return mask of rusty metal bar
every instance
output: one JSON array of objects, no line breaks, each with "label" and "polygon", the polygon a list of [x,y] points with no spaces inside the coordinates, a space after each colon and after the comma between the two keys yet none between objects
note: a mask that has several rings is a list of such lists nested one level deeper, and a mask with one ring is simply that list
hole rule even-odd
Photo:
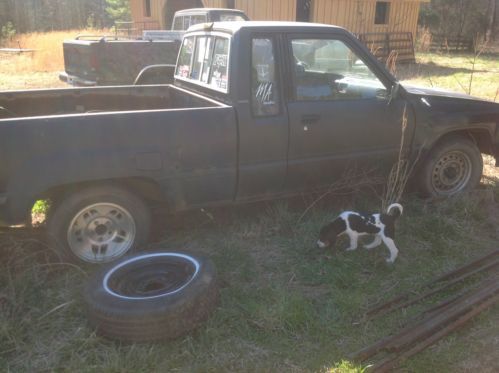
[{"label": "rusty metal bar", "polygon": [[452,307],[445,308],[435,315],[433,315],[413,327],[411,327],[395,336],[386,346],[385,348],[392,351],[399,351],[417,341],[425,338],[430,335],[443,324],[451,321],[467,311],[471,307],[480,303],[499,292],[499,284],[498,277],[494,277],[489,283],[475,293],[465,297],[459,302],[452,305]]},{"label": "rusty metal bar", "polygon": [[393,311],[401,308],[405,308],[422,300],[449,288],[460,282],[481,272],[485,272],[494,268],[499,267],[499,258],[493,262],[483,266],[471,272],[465,274],[450,281],[444,285],[432,290],[422,294],[414,298],[395,307],[388,309],[384,312],[381,312],[377,315],[382,315]]},{"label": "rusty metal bar", "polygon": [[460,291],[457,295],[453,295],[444,299],[439,303],[423,311],[418,315],[403,324],[404,327],[412,325],[420,321],[422,317],[428,317],[442,311],[443,309],[448,307],[457,302],[469,293],[470,291],[477,290],[482,286],[483,286],[483,282],[476,285],[472,287],[468,288],[467,287],[464,291]]},{"label": "rusty metal bar", "polygon": [[[483,281],[478,288],[474,288],[458,297],[454,297],[443,302],[432,309],[435,312],[432,312],[417,323],[406,327],[397,334],[383,338],[371,345],[356,352],[350,356],[353,360],[363,361],[383,350],[398,348],[396,343],[402,341],[404,343],[412,343],[424,337],[427,333],[431,333],[435,328],[450,321],[464,312],[470,307],[478,302],[482,301],[492,294],[499,291],[499,276],[494,276]],[[440,324],[435,324],[434,320],[439,320]]]},{"label": "rusty metal bar", "polygon": [[[383,304],[366,312],[367,320],[369,320],[377,316],[381,316],[398,309],[407,307],[415,303],[450,287],[460,282],[481,272],[485,272],[492,269],[499,267],[499,257],[497,259],[491,262],[471,271],[472,272],[465,271],[462,275],[435,289],[428,291],[405,302],[400,304],[402,302],[410,297],[410,294],[404,294],[395,298],[394,299]],[[424,288],[432,284],[442,281],[443,280],[438,280],[421,287]],[[449,278],[453,278],[454,276],[451,277],[451,273],[441,277]],[[469,267],[468,270],[476,267],[476,262],[474,265]],[[462,271],[462,268],[458,270]]]},{"label": "rusty metal bar", "polygon": [[372,372],[381,373],[390,371],[396,367],[405,360],[422,351],[457,329],[461,327],[474,317],[499,302],[499,294],[487,300],[460,317],[456,320],[439,331],[433,334],[426,339],[415,345],[411,348],[394,358],[387,358],[372,367]]},{"label": "rusty metal bar", "polygon": [[494,257],[499,255],[499,249],[491,252],[482,257],[479,258],[474,261],[456,269],[437,278],[432,281],[428,285],[450,279],[450,278],[458,276],[464,273],[490,259]]}]

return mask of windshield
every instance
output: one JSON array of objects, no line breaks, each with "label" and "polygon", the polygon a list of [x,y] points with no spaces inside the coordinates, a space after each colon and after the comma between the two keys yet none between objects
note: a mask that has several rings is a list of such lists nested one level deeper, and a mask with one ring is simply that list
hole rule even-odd
[{"label": "windshield", "polygon": [[235,22],[246,21],[247,19],[242,16],[241,15],[228,13],[229,14],[221,14],[219,18],[219,21],[224,22]]}]

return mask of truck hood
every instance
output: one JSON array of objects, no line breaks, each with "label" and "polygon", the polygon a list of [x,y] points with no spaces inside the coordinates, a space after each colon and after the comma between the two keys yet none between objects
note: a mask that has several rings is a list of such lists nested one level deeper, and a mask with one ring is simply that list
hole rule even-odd
[{"label": "truck hood", "polygon": [[438,88],[431,88],[415,86],[402,84],[403,88],[409,93],[414,95],[426,97],[430,96],[439,97],[449,98],[462,99],[476,101],[489,102],[493,103],[493,102],[485,99],[473,96],[463,93],[456,92]]},{"label": "truck hood", "polygon": [[460,113],[474,113],[474,115],[479,113],[490,118],[489,120],[497,122],[499,117],[499,103],[485,99],[468,95],[463,93],[454,92],[441,89],[411,86],[407,85],[402,86],[411,96],[415,97],[420,104],[434,114],[445,112],[449,115]]},{"label": "truck hood", "polygon": [[440,89],[417,87],[406,85],[402,85],[405,90],[412,99],[418,113],[420,123],[427,126],[435,131],[444,133],[467,128],[478,128],[487,129],[490,133],[495,138],[494,142],[499,144],[499,133],[498,129],[499,119],[499,104],[488,100],[460,93]]}]

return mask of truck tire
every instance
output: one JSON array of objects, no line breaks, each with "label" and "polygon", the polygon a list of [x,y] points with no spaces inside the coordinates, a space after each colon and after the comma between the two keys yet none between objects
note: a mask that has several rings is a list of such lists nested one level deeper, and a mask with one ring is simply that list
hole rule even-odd
[{"label": "truck tire", "polygon": [[151,216],[148,206],[137,196],[125,189],[110,185],[102,185],[74,191],[55,203],[53,208],[48,217],[47,228],[49,240],[56,249],[61,258],[78,264],[89,263],[93,264],[110,262],[146,244],[150,232]]},{"label": "truck tire", "polygon": [[455,136],[444,140],[431,150],[421,168],[420,173],[418,178],[420,190],[423,195],[430,197],[444,197],[471,190],[479,184],[483,170],[483,161],[480,150],[471,140],[463,137]]},{"label": "truck tire", "polygon": [[217,304],[218,298],[214,266],[210,260],[201,256],[177,252],[147,252],[139,255],[123,258],[92,276],[85,287],[84,298],[90,323],[99,335],[124,342],[151,342],[179,337],[197,328],[203,321],[207,319]]}]

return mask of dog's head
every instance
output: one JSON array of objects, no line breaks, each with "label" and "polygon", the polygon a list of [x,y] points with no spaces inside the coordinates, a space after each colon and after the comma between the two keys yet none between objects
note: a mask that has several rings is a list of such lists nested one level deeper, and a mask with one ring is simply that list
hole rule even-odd
[{"label": "dog's head", "polygon": [[337,219],[330,223],[322,227],[319,234],[319,238],[316,245],[320,248],[326,248],[334,246],[338,235],[346,230],[346,224],[344,220],[338,217]]}]

